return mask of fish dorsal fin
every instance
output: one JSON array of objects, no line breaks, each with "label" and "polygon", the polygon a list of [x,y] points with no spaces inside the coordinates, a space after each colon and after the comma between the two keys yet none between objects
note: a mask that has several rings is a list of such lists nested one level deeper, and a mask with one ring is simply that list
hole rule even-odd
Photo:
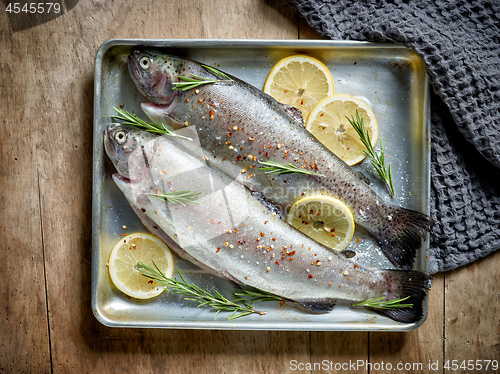
[{"label": "fish dorsal fin", "polygon": [[283,104],[283,108],[286,113],[295,121],[300,125],[304,127],[305,127],[305,124],[303,116],[301,110],[295,107],[285,104]]},{"label": "fish dorsal fin", "polygon": [[252,191],[252,196],[258,201],[269,211],[274,214],[275,213],[280,219],[284,219],[283,218],[279,209],[272,203],[268,200],[266,198],[263,194],[257,191]]},{"label": "fish dorsal fin", "polygon": [[296,300],[297,303],[304,308],[312,312],[317,313],[325,313],[330,311],[334,308],[336,301],[335,299],[328,299],[326,300]]},{"label": "fish dorsal fin", "polygon": [[368,185],[370,185],[371,184],[370,180],[366,175],[359,171],[357,173],[359,177],[362,181]]}]

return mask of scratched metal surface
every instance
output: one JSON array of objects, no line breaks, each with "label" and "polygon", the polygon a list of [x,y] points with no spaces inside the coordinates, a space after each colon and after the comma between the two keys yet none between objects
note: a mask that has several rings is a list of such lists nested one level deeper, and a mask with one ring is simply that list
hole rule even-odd
[{"label": "scratched metal surface", "polygon": [[[97,52],[95,64],[93,196],[92,308],[97,319],[106,326],[125,327],[266,330],[335,330],[408,331],[416,328],[425,320],[410,324],[399,323],[364,309],[354,309],[346,302],[339,302],[331,313],[312,314],[297,309],[290,305],[281,306],[277,303],[256,304],[256,308],[267,311],[264,316],[254,315],[228,321],[222,313],[215,318],[213,311],[185,301],[179,296],[166,292],[154,299],[143,301],[127,297],[112,285],[106,265],[111,250],[124,232],[122,226],[127,225],[127,233],[146,231],[111,178],[114,168],[105,154],[102,140],[104,128],[111,122],[110,116],[114,114],[113,107],[120,106],[141,116],[140,103],[147,101],[136,89],[128,74],[126,57],[135,46],[153,46],[218,68],[261,88],[269,71],[279,59],[294,53],[304,53],[318,58],[328,66],[334,79],[336,93],[345,93],[360,97],[369,103],[376,116],[379,127],[379,137],[383,142],[388,162],[392,164],[392,168],[396,197],[392,200],[374,174],[367,159],[355,167],[371,179],[373,189],[386,200],[401,206],[429,213],[430,183],[430,118],[428,79],[423,62],[418,55],[401,45],[346,41],[296,40],[108,40]],[[378,249],[374,240],[359,226],[348,249],[356,251],[356,261],[365,266],[379,268],[394,268]],[[187,280],[212,290],[217,289],[229,296],[234,288],[229,282],[205,272],[175,255],[175,267],[182,272]],[[428,237],[418,252],[415,269],[427,272],[426,258],[429,243]],[[427,300],[424,308],[426,316],[428,308]]]}]

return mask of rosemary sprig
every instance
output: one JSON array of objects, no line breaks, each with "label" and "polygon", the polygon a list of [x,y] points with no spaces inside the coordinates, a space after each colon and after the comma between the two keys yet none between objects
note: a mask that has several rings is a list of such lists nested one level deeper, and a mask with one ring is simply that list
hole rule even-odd
[{"label": "rosemary sprig", "polygon": [[235,319],[255,313],[261,315],[265,314],[265,311],[259,311],[255,309],[245,301],[233,301],[229,300],[217,291],[214,291],[213,294],[193,284],[188,284],[179,271],[178,273],[180,280],[176,279],[172,279],[165,276],[153,261],[154,269],[141,262],[136,265],[136,269],[144,276],[148,278],[156,281],[166,286],[169,291],[183,295],[185,300],[193,301],[198,303],[198,307],[209,307],[217,310],[215,317],[222,311],[227,312],[231,312],[227,319]]},{"label": "rosemary sprig", "polygon": [[194,200],[198,199],[198,195],[202,193],[188,190],[183,190],[179,191],[175,191],[161,194],[146,194],[155,198],[162,199],[168,203],[184,205],[185,207],[186,203],[190,203],[200,205],[200,203]]},{"label": "rosemary sprig", "polygon": [[256,303],[254,302],[259,302],[280,301],[284,299],[276,295],[261,291],[254,290],[254,291],[242,289],[238,289],[240,290],[234,292],[233,295],[235,297],[234,301],[242,301]]},{"label": "rosemary sprig", "polygon": [[215,83],[223,81],[233,81],[230,77],[224,73],[212,67],[205,65],[201,65],[210,71],[215,74],[225,79],[222,80],[216,79],[211,79],[205,78],[192,74],[191,73],[191,77],[179,76],[180,82],[172,82],[174,89],[178,89],[182,91],[193,89],[198,87],[202,85]]},{"label": "rosemary sprig", "polygon": [[372,145],[368,134],[364,126],[363,119],[359,117],[358,111],[356,109],[356,119],[351,115],[351,119],[346,116],[347,119],[359,135],[360,139],[367,149],[363,151],[369,158],[377,173],[384,181],[391,195],[391,198],[395,196],[391,170],[391,166],[390,163],[386,171],[385,160],[385,154],[382,142],[382,139],[380,142],[380,147],[381,151],[379,155],[376,153]]},{"label": "rosemary sprig", "polygon": [[305,169],[304,168],[300,168],[291,164],[283,164],[272,161],[264,162],[263,160],[258,162],[266,167],[260,167],[259,170],[263,170],[267,174],[273,175],[278,174],[301,174],[316,175],[323,176],[323,174]]},{"label": "rosemary sprig", "polygon": [[408,308],[412,308],[414,304],[406,304],[402,302],[410,298],[410,296],[400,299],[384,301],[384,297],[381,297],[360,302],[352,305],[353,306],[360,306],[373,308],[378,309],[389,309]]},{"label": "rosemary sprig", "polygon": [[190,138],[183,136],[177,134],[173,131],[167,128],[164,124],[158,125],[148,123],[131,113],[123,110],[119,108],[113,107],[113,108],[119,115],[110,117],[119,120],[122,124],[135,126],[138,127],[143,128],[147,131],[164,135],[172,136],[181,138],[192,141],[194,140]]}]

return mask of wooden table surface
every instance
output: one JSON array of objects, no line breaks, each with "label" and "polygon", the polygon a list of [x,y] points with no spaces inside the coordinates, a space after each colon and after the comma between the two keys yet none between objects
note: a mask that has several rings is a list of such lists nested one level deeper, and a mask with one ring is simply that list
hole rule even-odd
[{"label": "wooden table surface", "polygon": [[[67,1],[62,8],[64,14],[47,22],[40,15],[7,13],[5,0],[0,11],[0,78],[1,90],[0,113],[0,236],[2,259],[0,275],[3,285],[0,289],[0,372],[45,373],[139,372],[176,373],[241,373],[326,372],[359,373],[387,373],[382,364],[391,363],[395,372],[476,372],[468,369],[451,370],[443,367],[446,362],[469,360],[475,365],[483,359],[481,373],[493,373],[492,366],[485,370],[486,360],[499,359],[500,254],[496,253],[471,265],[449,273],[436,275],[430,293],[430,311],[426,322],[417,330],[406,333],[223,331],[125,329],[103,327],[94,317],[91,308],[91,236],[93,89],[94,57],[100,45],[110,38],[187,38],[314,39],[321,38],[280,0],[131,1]],[[404,364],[408,370],[396,371],[397,363]]]}]

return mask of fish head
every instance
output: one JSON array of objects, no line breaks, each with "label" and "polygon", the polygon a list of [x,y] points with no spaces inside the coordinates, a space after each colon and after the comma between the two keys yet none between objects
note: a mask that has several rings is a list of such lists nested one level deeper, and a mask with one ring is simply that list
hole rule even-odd
[{"label": "fish head", "polygon": [[143,178],[149,167],[149,162],[154,152],[154,141],[157,137],[149,132],[141,130],[135,127],[113,123],[106,128],[104,136],[104,144],[106,153],[111,160],[117,171],[122,177],[135,181]]},{"label": "fish head", "polygon": [[139,91],[150,101],[157,104],[166,105],[171,104],[179,92],[174,89],[173,83],[178,81],[178,70],[184,61],[177,57],[150,50],[135,49],[128,57],[128,66],[130,75]]}]

